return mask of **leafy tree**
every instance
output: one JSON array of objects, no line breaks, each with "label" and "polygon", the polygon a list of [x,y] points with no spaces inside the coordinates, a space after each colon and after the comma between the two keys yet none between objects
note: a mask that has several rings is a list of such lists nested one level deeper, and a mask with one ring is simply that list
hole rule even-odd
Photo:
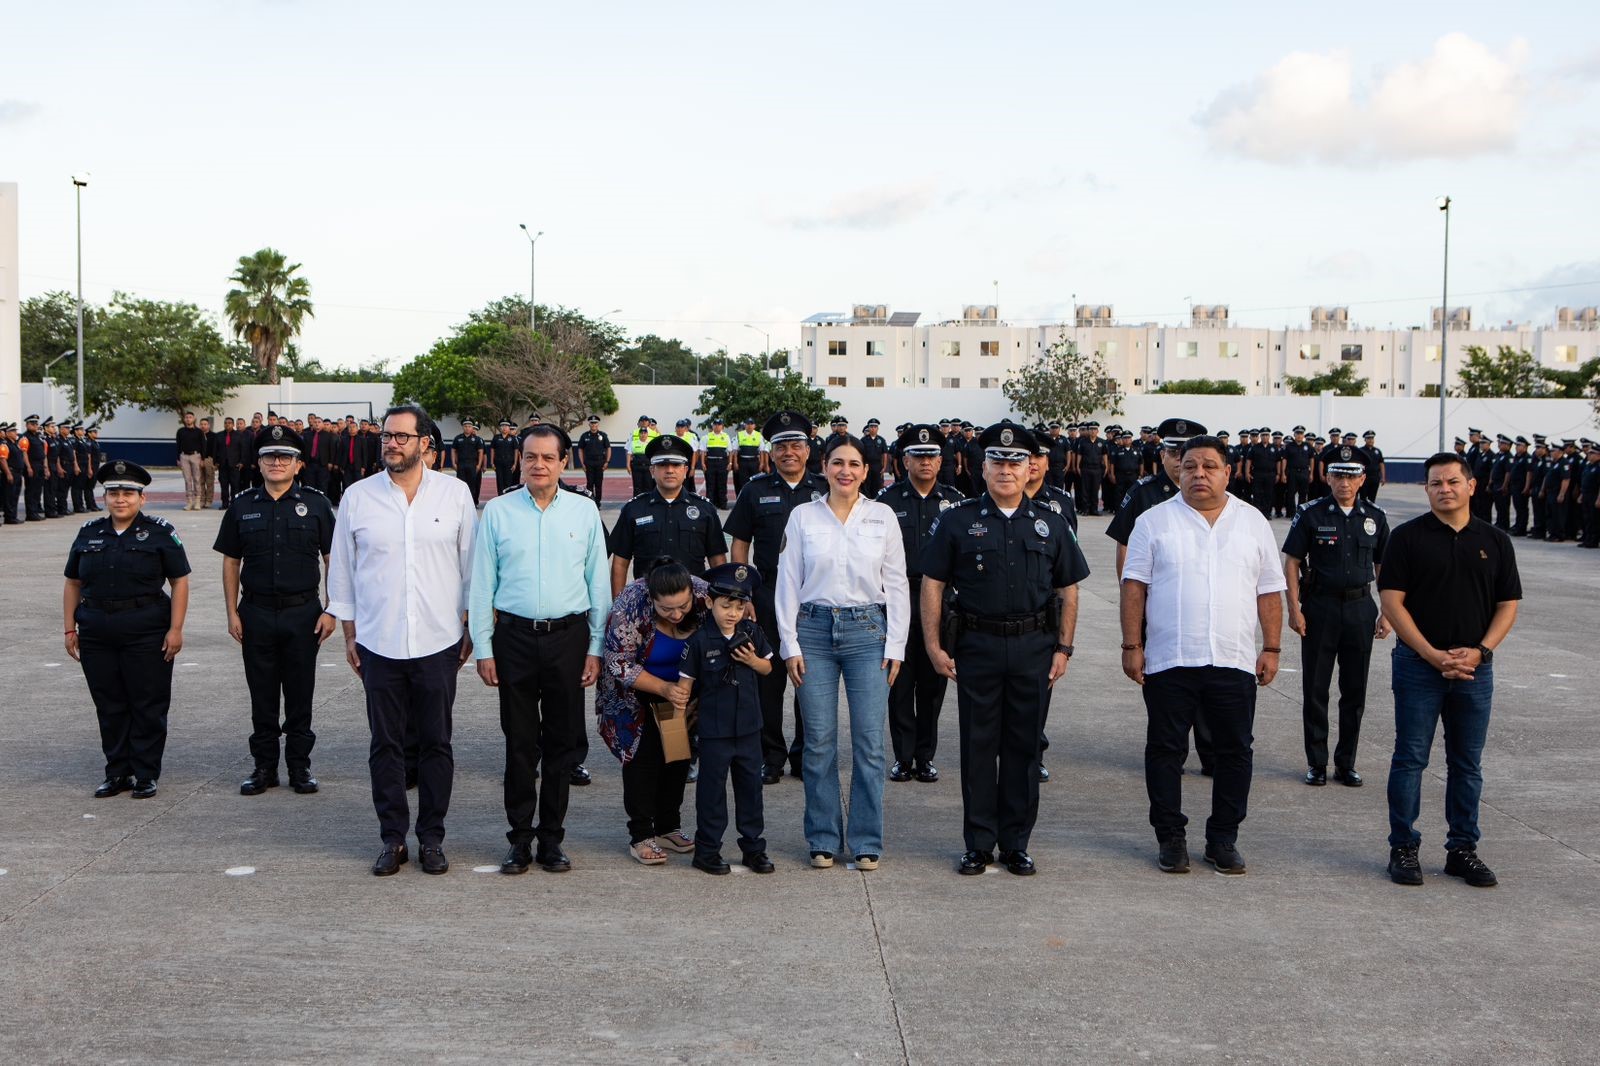
[{"label": "leafy tree", "polygon": [[[20,301],[21,378],[25,381],[40,381],[44,375],[46,366],[66,352],[76,350],[76,296],[66,291],[52,291]],[[103,311],[86,302],[84,312],[86,378],[95,347],[92,340]],[[76,373],[64,374],[61,368],[70,360],[62,360],[52,374],[63,379]]]},{"label": "leafy tree", "polygon": [[219,408],[239,382],[227,344],[211,318],[194,304],[145,300],[119,293],[114,296],[97,329],[93,376],[86,371],[86,410],[105,420],[120,406],[130,405],[147,410],[181,411]]},{"label": "leafy tree", "polygon": [[784,370],[771,374],[763,372],[759,357],[742,357],[738,362],[736,371],[721,378],[701,392],[695,413],[708,417],[701,425],[709,425],[709,416],[720,415],[731,425],[753,417],[759,427],[770,416],[782,410],[797,410],[816,423],[824,423],[841,404],[830,399],[824,390],[807,384],[803,376],[793,371]]},{"label": "leafy tree", "polygon": [[285,348],[278,365],[282,376],[291,377],[300,382],[378,382],[392,380],[392,375],[387,369],[388,361],[380,359],[351,368],[327,368],[317,358],[302,355],[294,343],[290,342]]},{"label": "leafy tree", "polygon": [[1358,375],[1354,362],[1338,364],[1322,374],[1306,377],[1286,375],[1285,381],[1293,395],[1308,396],[1319,395],[1326,390],[1342,396],[1364,396],[1369,384],[1368,380]]},{"label": "leafy tree", "polygon": [[1082,353],[1063,332],[1045,353],[1018,371],[1013,371],[1002,385],[1002,392],[1015,410],[1028,422],[1079,422],[1093,412],[1105,412],[1114,415],[1122,414],[1122,398],[1114,380],[1108,377],[1102,356],[1092,353]]},{"label": "leafy tree", "polygon": [[1500,345],[1496,356],[1490,357],[1482,346],[1466,347],[1467,358],[1459,372],[1458,394],[1470,398],[1526,398],[1541,395],[1544,390],[1544,379],[1531,352]]},{"label": "leafy tree", "polygon": [[1564,371],[1551,368],[1541,368],[1540,373],[1546,384],[1544,395],[1559,398],[1583,398],[1600,396],[1600,356],[1586,361],[1573,371]]},{"label": "leafy tree", "polygon": [[1150,394],[1228,395],[1244,395],[1246,390],[1240,382],[1230,379],[1217,380],[1213,379],[1189,379],[1191,380],[1169,381],[1152,390]]},{"label": "leafy tree", "polygon": [[300,330],[305,318],[314,315],[309,282],[302,276],[295,276],[301,264],[288,264],[283,253],[264,247],[251,255],[240,257],[238,268],[229,278],[239,286],[226,293],[224,308],[235,335],[248,342],[265,383],[274,384],[278,381],[277,364],[285,346]]},{"label": "leafy tree", "polygon": [[[538,331],[553,340],[559,337],[571,338],[574,332],[588,337],[588,356],[614,372],[618,367],[620,355],[626,344],[626,332],[621,326],[599,319],[590,319],[577,310],[559,306],[553,309],[545,305],[538,305]],[[474,324],[497,323],[506,327],[527,327],[529,323],[529,301],[518,294],[493,301],[469,315],[468,322],[457,329],[461,331]]]},{"label": "leafy tree", "polygon": [[532,335],[525,326],[509,329],[494,350],[475,360],[474,371],[483,388],[483,415],[497,421],[506,417],[517,421],[524,413],[537,409],[545,420],[556,422],[566,429],[573,429],[592,412],[610,414],[619,409],[608,370],[585,353],[593,348],[592,337],[579,326],[555,323]]},{"label": "leafy tree", "polygon": [[473,417],[481,414],[484,398],[483,386],[476,373],[476,361],[473,357],[460,354],[453,349],[450,338],[439,340],[430,351],[406,364],[393,377],[393,403],[413,401],[418,403],[433,416]]},{"label": "leafy tree", "polygon": [[676,338],[664,339],[652,333],[638,338],[617,357],[617,380],[664,385],[693,385],[711,381],[724,368],[722,359],[702,358]]}]

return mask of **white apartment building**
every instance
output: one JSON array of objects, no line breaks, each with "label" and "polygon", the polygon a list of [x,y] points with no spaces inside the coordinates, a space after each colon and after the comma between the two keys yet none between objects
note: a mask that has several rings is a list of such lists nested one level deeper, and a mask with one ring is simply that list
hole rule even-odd
[{"label": "white apartment building", "polygon": [[[1170,381],[1205,379],[1239,380],[1248,396],[1291,396],[1285,378],[1321,375],[1339,363],[1351,363],[1369,383],[1367,395],[1375,397],[1438,396],[1441,310],[1435,307],[1431,328],[1373,329],[1351,324],[1346,307],[1311,307],[1308,326],[1281,329],[1241,326],[1231,319],[1227,305],[1196,305],[1188,326],[1118,324],[1109,305],[1078,305],[1073,323],[1021,326],[1001,322],[996,306],[969,306],[958,320],[919,326],[917,313],[891,313],[886,306],[862,304],[847,314],[822,312],[802,322],[798,369],[814,385],[837,388],[998,389],[1008,374],[1036,358],[1065,334],[1081,350],[1102,355],[1108,376],[1125,396],[1149,393]],[[1554,325],[1483,328],[1472,324],[1470,307],[1451,307],[1445,384],[1453,390],[1467,348],[1479,345],[1492,355],[1502,346],[1531,351],[1541,367],[1570,370],[1600,354],[1600,315],[1595,308],[1559,309]]]}]

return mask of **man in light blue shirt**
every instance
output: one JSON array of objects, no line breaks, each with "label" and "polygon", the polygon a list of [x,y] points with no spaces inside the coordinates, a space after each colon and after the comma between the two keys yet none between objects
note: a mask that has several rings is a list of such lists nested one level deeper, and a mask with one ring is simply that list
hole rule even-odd
[{"label": "man in light blue shirt", "polygon": [[507,744],[504,795],[511,847],[500,869],[507,874],[523,874],[534,861],[550,873],[570,870],[570,862],[561,847],[572,772],[588,753],[583,689],[598,678],[605,625],[611,602],[605,534],[594,502],[578,494],[559,492],[559,479],[572,445],[560,427],[544,423],[527,431],[521,449],[522,488],[486,503],[478,524],[469,601],[469,623],[480,679],[498,690],[502,727]]}]

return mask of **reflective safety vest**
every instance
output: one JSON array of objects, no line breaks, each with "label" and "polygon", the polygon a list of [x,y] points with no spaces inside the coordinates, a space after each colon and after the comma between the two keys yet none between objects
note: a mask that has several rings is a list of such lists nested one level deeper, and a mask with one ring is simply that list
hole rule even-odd
[{"label": "reflective safety vest", "polygon": [[758,459],[760,449],[765,440],[760,432],[748,432],[741,430],[738,434],[738,442],[740,457],[746,459]]},{"label": "reflective safety vest", "polygon": [[730,444],[730,436],[726,433],[711,432],[705,436],[705,448],[710,458],[725,458]]},{"label": "reflective safety vest", "polygon": [[660,434],[654,431],[645,431],[643,434],[636,428],[630,436],[630,451],[637,456],[644,453],[649,441]]}]

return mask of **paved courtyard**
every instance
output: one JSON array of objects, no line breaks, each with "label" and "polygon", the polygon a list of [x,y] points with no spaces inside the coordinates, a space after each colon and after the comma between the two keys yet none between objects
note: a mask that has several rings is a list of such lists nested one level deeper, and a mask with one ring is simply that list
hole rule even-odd
[{"label": "paved courtyard", "polygon": [[[464,671],[455,713],[456,788],[448,822],[449,875],[427,878],[413,865],[381,881],[367,871],[379,845],[366,776],[367,732],[359,684],[333,645],[319,659],[314,766],[322,793],[240,797],[249,722],[239,651],[224,630],[219,558],[210,550],[220,513],[183,513],[167,494],[154,508],[178,527],[196,570],[159,795],[150,801],[90,798],[103,766],[83,675],[60,646],[60,574],[75,519],[0,530],[8,624],[0,717],[0,776],[7,816],[0,842],[0,1062],[620,1061],[723,1062],[1593,1062],[1600,1029],[1600,714],[1600,553],[1518,541],[1526,597],[1518,624],[1496,659],[1498,694],[1485,762],[1482,851],[1502,885],[1479,891],[1442,875],[1442,747],[1424,787],[1424,888],[1403,889],[1387,881],[1384,782],[1393,730],[1387,654],[1375,653],[1360,761],[1367,788],[1304,787],[1297,640],[1285,639],[1284,673],[1258,700],[1255,788],[1240,840],[1248,876],[1158,873],[1142,778],[1143,702],[1118,668],[1115,583],[1103,519],[1085,519],[1083,542],[1094,572],[1084,587],[1076,657],[1051,711],[1051,769],[1032,846],[1040,876],[955,876],[961,824],[953,688],[942,721],[940,784],[888,784],[886,861],[875,873],[807,868],[799,784],[790,778],[764,792],[775,876],[705,877],[678,856],[665,868],[641,868],[627,857],[618,765],[596,740],[591,749],[592,788],[574,790],[566,843],[573,872],[502,877],[501,740],[494,694]],[[1397,486],[1382,497],[1396,522],[1422,509],[1420,489]],[[1187,810],[1204,818],[1210,782],[1187,776]]]}]

